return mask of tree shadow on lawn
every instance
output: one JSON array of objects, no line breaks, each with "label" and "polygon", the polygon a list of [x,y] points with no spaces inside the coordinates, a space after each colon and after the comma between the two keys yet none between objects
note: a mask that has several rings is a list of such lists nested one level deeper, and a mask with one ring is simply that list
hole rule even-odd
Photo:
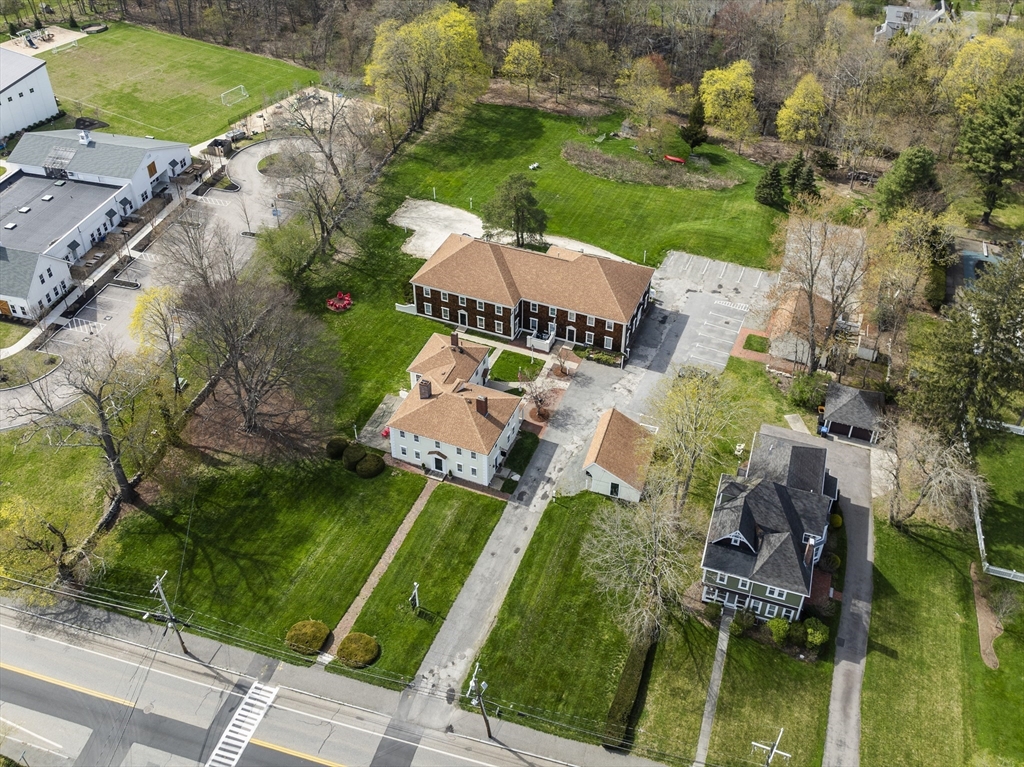
[{"label": "tree shadow on lawn", "polygon": [[[542,138],[545,131],[541,113],[534,109],[486,106],[477,106],[472,109],[458,132],[440,139],[437,143],[427,147],[428,157],[412,154],[411,158],[423,161],[430,160],[432,166],[439,170],[463,169],[468,156],[477,162],[514,159],[529,151],[528,144]],[[558,120],[558,116],[544,115],[545,119]]]}]

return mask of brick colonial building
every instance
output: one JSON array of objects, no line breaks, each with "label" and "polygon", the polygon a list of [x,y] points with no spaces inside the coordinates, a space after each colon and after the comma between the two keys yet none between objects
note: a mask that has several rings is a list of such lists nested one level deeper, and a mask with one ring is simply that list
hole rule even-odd
[{"label": "brick colonial building", "polygon": [[544,254],[453,233],[411,279],[416,314],[514,341],[521,334],[547,333],[560,340],[629,355],[630,345],[650,300],[650,284],[655,269],[553,246]]}]

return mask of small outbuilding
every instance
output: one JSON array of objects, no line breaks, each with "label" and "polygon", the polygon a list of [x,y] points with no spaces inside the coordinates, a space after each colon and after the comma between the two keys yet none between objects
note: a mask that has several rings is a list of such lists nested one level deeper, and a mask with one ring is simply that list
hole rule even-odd
[{"label": "small outbuilding", "polygon": [[601,414],[594,436],[584,460],[584,469],[587,479],[587,488],[593,492],[634,502],[639,501],[643,489],[647,466],[650,460],[652,448],[651,434],[644,426],[613,408]]},{"label": "small outbuilding", "polygon": [[824,432],[833,435],[851,438],[873,443],[877,442],[879,435],[879,428],[884,409],[885,400],[883,393],[862,390],[832,382],[827,388],[824,415]]}]

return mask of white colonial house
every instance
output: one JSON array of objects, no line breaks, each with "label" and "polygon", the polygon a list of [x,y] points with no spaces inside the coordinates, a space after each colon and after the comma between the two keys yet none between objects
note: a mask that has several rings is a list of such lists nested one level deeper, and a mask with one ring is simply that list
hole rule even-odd
[{"label": "white colonial house", "polygon": [[46,69],[46,61],[0,47],[0,140],[6,140],[18,132],[44,122],[56,116],[59,111]]},{"label": "white colonial house", "polygon": [[650,460],[652,449],[651,433],[643,426],[612,407],[601,415],[593,438],[584,460],[584,469],[587,488],[593,492],[633,502],[639,501],[642,494],[647,466]]},{"label": "white colonial house", "polygon": [[454,332],[450,337],[440,334],[433,335],[408,369],[413,387],[388,422],[391,455],[396,459],[437,472],[482,485],[488,485],[500,469],[518,434],[523,417],[523,398],[484,386],[489,368],[488,347],[461,341]]},{"label": "white colonial house", "polygon": [[83,262],[88,251],[117,231],[123,219],[166,187],[168,179],[191,166],[189,146],[179,143],[79,131],[53,131],[25,134],[10,156],[11,170],[0,179],[0,314],[31,320],[46,315],[59,302],[77,297],[69,267]]}]

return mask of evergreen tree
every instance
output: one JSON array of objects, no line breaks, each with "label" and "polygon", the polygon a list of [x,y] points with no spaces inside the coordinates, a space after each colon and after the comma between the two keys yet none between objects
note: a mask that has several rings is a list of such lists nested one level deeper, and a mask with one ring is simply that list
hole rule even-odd
[{"label": "evergreen tree", "polygon": [[797,184],[804,170],[806,163],[803,150],[801,150],[795,158],[790,163],[786,171],[785,180],[786,185],[791,192],[795,192]]},{"label": "evergreen tree", "polygon": [[689,114],[688,125],[680,127],[680,134],[683,140],[693,149],[706,142],[708,138],[707,131],[705,127],[705,119],[704,106],[702,101],[699,97],[693,99],[693,103]]},{"label": "evergreen tree", "polygon": [[778,207],[784,204],[784,192],[783,181],[780,167],[778,163],[772,163],[760,179],[755,189],[754,198],[758,203],[771,207]]},{"label": "evergreen tree", "polygon": [[936,158],[933,152],[926,147],[914,146],[903,151],[890,169],[879,180],[876,189],[877,207],[881,220],[887,221],[901,208],[908,205],[915,207],[923,207],[917,198],[923,193],[933,189],[937,186],[935,171]]},{"label": "evergreen tree", "polygon": [[516,173],[509,176],[497,186],[494,197],[480,207],[486,235],[492,237],[508,233],[514,235],[515,244],[521,247],[529,241],[540,240],[546,228],[547,215],[540,207],[532,192],[537,183],[522,173]]},{"label": "evergreen tree", "polygon": [[794,193],[798,195],[802,195],[813,198],[818,198],[820,194],[815,182],[815,177],[812,165],[805,165],[794,187]]}]

